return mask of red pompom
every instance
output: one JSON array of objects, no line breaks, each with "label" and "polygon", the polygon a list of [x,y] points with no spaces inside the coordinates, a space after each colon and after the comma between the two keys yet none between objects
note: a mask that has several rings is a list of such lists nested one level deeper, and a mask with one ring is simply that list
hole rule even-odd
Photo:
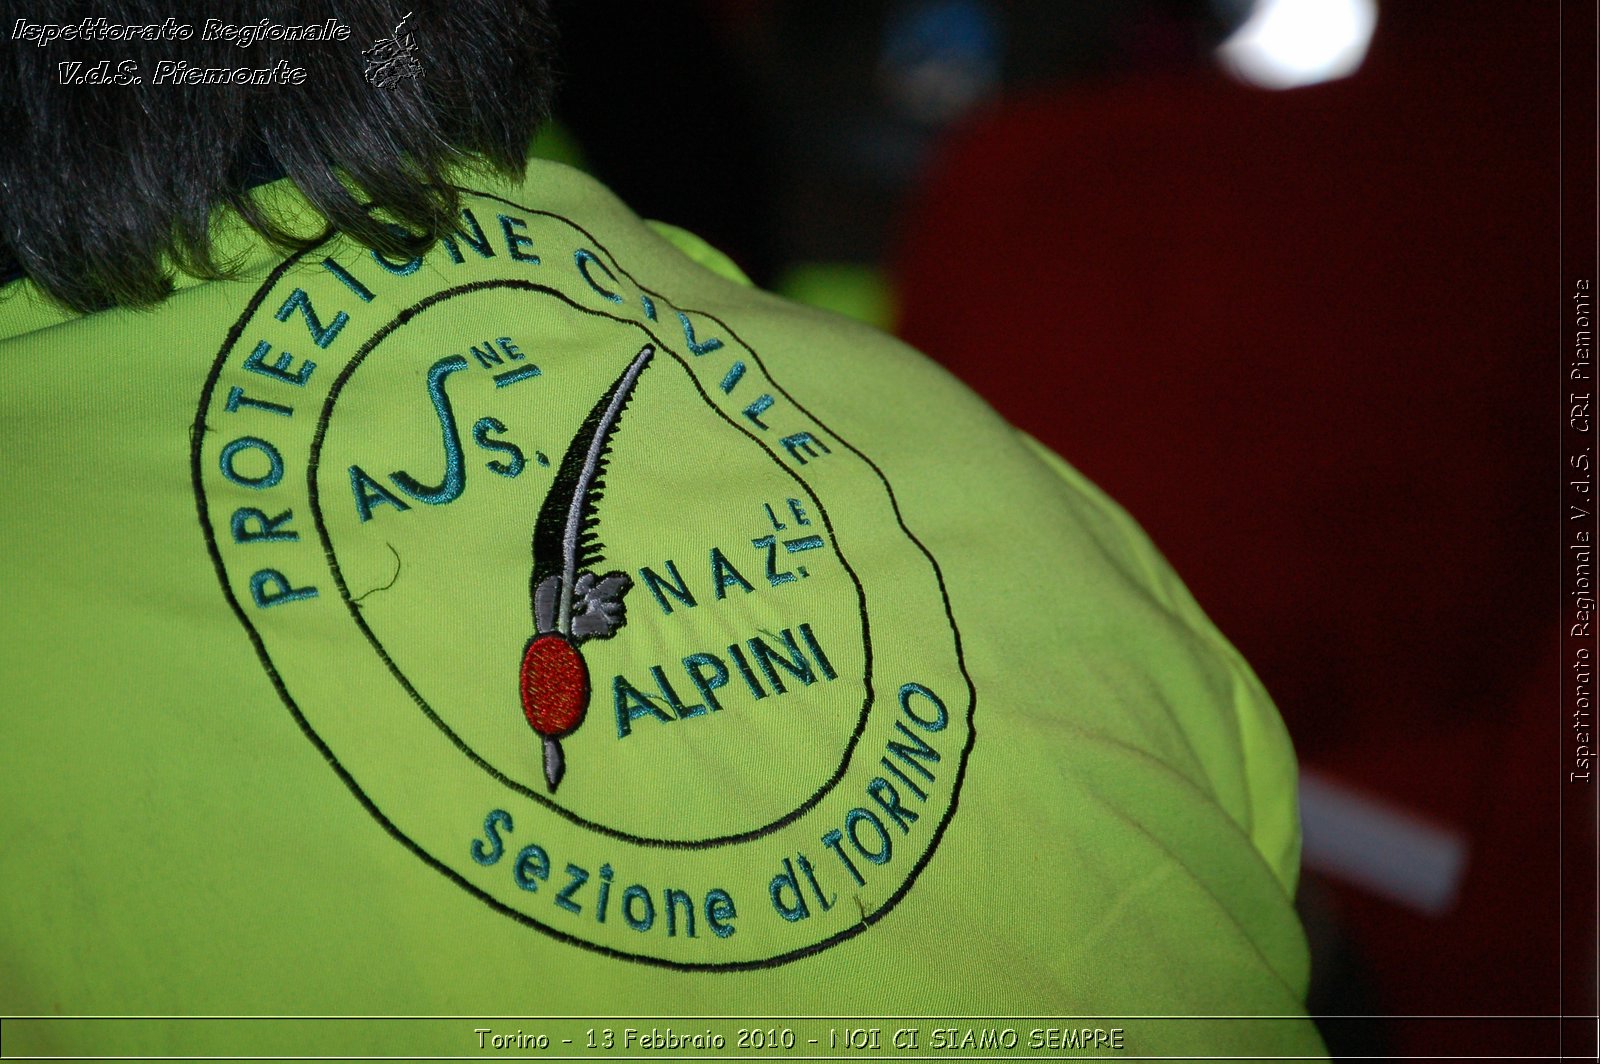
[{"label": "red pompom", "polygon": [[562,634],[548,633],[531,639],[526,648],[521,668],[520,687],[524,713],[531,727],[543,737],[556,738],[575,730],[583,721],[590,692],[588,672],[580,652]]}]

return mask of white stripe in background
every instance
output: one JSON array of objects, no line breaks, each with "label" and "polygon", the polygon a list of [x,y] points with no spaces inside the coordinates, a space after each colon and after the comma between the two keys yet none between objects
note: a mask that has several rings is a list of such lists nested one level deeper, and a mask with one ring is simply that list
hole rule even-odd
[{"label": "white stripe in background", "polygon": [[1411,812],[1359,792],[1327,776],[1302,768],[1299,791],[1303,836],[1303,863],[1307,868],[1347,881],[1434,917],[1448,911],[1454,903],[1466,865],[1468,842],[1462,833],[1427,822]]}]

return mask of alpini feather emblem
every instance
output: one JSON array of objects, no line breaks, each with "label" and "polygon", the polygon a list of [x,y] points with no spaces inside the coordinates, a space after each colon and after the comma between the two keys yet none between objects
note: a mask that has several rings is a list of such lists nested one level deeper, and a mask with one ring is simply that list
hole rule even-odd
[{"label": "alpini feather emblem", "polygon": [[605,560],[599,534],[597,505],[604,493],[604,475],[615,433],[639,378],[655,353],[652,345],[645,345],[592,409],[566,451],[536,521],[532,541],[533,564],[530,597],[535,632],[524,648],[520,672],[520,694],[526,720],[543,741],[543,768],[549,789],[555,792],[566,770],[560,739],[582,725],[590,695],[589,675],[579,645],[590,638],[611,638],[625,623],[624,598],[633,581],[624,571],[596,572]]}]

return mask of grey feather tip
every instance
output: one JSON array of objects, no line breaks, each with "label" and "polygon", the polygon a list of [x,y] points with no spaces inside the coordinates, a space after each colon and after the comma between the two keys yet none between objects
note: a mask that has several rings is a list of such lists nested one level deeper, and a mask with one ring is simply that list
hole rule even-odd
[{"label": "grey feather tip", "polygon": [[543,741],[544,745],[544,772],[551,794],[556,791],[564,775],[565,768],[564,757],[559,741],[553,738],[545,737]]}]

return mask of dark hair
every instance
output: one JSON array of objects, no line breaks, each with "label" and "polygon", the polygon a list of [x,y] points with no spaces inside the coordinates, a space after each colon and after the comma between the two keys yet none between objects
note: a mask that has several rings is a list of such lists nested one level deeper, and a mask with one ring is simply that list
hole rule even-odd
[{"label": "dark hair", "polygon": [[[229,264],[217,261],[207,236],[214,211],[229,207],[276,244],[289,249],[307,242],[254,209],[247,190],[271,177],[287,176],[337,231],[389,254],[408,259],[448,230],[460,204],[446,169],[469,155],[506,174],[521,176],[529,143],[548,110],[552,87],[553,32],[544,0],[245,0],[189,5],[136,0],[96,3],[38,0],[7,12],[9,39],[0,50],[0,273],[9,259],[49,294],[75,309],[154,304],[170,292],[173,269],[208,278],[229,276]],[[113,27],[163,24],[169,19],[193,29],[186,40],[57,39],[45,46],[16,34],[22,16],[33,25],[81,26],[85,18],[104,18]],[[155,84],[163,59],[199,68],[304,68],[301,84]],[[369,82],[366,49],[394,35],[403,17],[422,73],[380,87]],[[342,41],[202,39],[209,19],[256,31],[263,19],[275,26],[324,25],[330,17],[350,30]],[[81,63],[80,74],[104,60],[110,75],[138,73],[141,84],[63,84],[61,62]]]}]

